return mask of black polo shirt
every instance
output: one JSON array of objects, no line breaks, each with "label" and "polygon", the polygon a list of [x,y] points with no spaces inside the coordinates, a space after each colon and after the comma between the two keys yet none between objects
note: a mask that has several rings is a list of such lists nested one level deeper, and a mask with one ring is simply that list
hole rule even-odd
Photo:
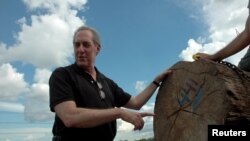
[{"label": "black polo shirt", "polygon": [[[131,96],[127,93],[122,90],[115,82],[105,76],[96,69],[97,73],[97,82],[93,78],[81,68],[75,64],[69,65],[71,66],[57,68],[52,74],[49,81],[50,91],[50,108],[54,113],[54,106],[62,102],[66,101],[71,100],[75,101],[77,107],[89,108],[98,109],[104,109],[124,106],[129,100]],[[63,123],[58,116],[55,116],[55,120],[53,128],[53,134],[61,137],[62,141],[75,141],[79,140],[83,141],[101,141],[99,140],[108,141],[112,141],[116,134],[116,120],[93,128],[67,128]],[[99,88],[96,82],[101,84],[101,90],[105,93],[105,97],[103,100],[100,96]]]}]

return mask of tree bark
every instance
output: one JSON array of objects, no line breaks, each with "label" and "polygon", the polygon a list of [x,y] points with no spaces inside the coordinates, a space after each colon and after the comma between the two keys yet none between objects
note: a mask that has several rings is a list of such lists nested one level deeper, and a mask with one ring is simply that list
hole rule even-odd
[{"label": "tree bark", "polygon": [[199,60],[194,62],[187,62],[181,61],[172,66],[173,74],[165,80],[163,82],[157,94],[155,105],[154,129],[155,141],[207,141],[208,125],[237,124],[249,124],[250,118],[250,84],[249,73],[241,71],[237,71],[238,68],[233,69],[225,65],[210,61]]}]

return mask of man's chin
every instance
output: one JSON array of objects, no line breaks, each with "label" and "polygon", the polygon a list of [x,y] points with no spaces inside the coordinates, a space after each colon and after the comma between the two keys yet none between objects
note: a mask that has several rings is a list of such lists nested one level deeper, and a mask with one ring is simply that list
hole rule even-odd
[{"label": "man's chin", "polygon": [[76,62],[79,67],[86,67],[87,65],[87,63],[85,62],[78,61]]}]

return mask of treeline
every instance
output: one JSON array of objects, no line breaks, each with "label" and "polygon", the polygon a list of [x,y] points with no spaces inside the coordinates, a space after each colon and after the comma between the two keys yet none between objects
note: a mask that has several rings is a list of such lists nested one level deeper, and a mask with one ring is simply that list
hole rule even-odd
[{"label": "treeline", "polygon": [[146,139],[142,139],[136,140],[134,141],[154,141],[154,138],[150,138]]},{"label": "treeline", "polygon": [[[134,141],[154,141],[154,140],[153,136],[152,138],[145,139],[145,138],[137,140]],[[122,141],[129,141],[127,140],[119,140]]]}]

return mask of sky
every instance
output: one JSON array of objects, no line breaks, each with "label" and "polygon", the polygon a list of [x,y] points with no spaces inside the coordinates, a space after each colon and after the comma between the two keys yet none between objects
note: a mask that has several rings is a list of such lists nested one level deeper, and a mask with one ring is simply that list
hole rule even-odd
[{"label": "sky", "polygon": [[[61,66],[65,66],[74,63],[72,40],[73,33],[76,28],[82,25],[94,27],[100,33],[102,46],[100,54],[97,57],[96,66],[101,72],[112,79],[121,87],[126,91],[134,95],[138,93],[153,80],[155,76],[179,61],[192,61],[192,55],[198,52],[214,53],[225,46],[243,30],[248,15],[247,0],[129,0],[23,0],[0,0],[0,16],[1,22],[0,31],[0,141],[44,141],[51,140],[51,130],[54,119],[54,113],[50,112],[49,107],[49,90],[48,81],[51,74],[54,69]],[[153,118],[145,118],[145,126],[143,130],[134,132],[131,124],[118,120],[116,141],[127,139],[132,141],[136,139],[153,137]],[[233,56],[225,60],[237,65],[247,48]],[[140,111],[146,111],[153,112],[156,93]]]}]

